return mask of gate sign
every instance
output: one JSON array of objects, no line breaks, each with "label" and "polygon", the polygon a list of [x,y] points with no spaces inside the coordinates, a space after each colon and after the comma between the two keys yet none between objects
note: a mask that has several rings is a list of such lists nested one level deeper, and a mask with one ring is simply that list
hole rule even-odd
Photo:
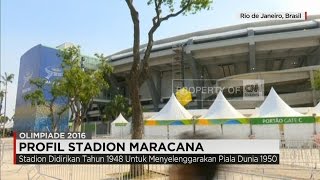
[{"label": "gate sign", "polygon": [[316,123],[320,123],[320,117],[316,117],[315,121]]},{"label": "gate sign", "polygon": [[315,122],[315,118],[311,116],[303,116],[299,117],[276,117],[258,118],[251,118],[251,124],[255,125],[256,124],[265,124],[263,125],[270,124],[290,124],[307,123],[313,123]]}]

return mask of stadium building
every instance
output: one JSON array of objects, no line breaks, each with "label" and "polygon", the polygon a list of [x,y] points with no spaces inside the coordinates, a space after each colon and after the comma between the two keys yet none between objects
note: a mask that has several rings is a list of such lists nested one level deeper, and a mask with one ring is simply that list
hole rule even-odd
[{"label": "stadium building", "polygon": [[[314,70],[320,69],[320,15],[309,16],[307,21],[269,21],[249,23],[201,31],[156,41],[151,54],[150,64],[152,77],[141,88],[141,100],[146,109],[157,109],[162,106],[175,90],[180,87],[212,87],[217,86],[226,88],[243,86],[243,80],[259,79],[264,81],[264,94],[267,95],[272,85],[284,100],[291,106],[296,107],[314,106],[319,101],[319,93],[312,88],[314,77]],[[115,69],[114,77],[121,87],[125,90],[124,94],[129,95],[124,80],[130,68],[132,60],[132,52],[130,48],[112,55],[110,63]],[[195,109],[209,108],[216,95],[193,91],[193,101],[188,108]],[[228,100],[238,109],[258,108],[264,99],[242,101],[239,94],[228,93]],[[140,52],[144,51],[143,45]]]},{"label": "stadium building", "polygon": [[[177,36],[156,41],[152,50],[149,64],[151,76],[142,86],[140,91],[141,101],[146,111],[158,111],[168,100],[173,92],[182,87],[187,87],[192,93],[193,101],[188,105],[188,109],[203,109],[208,108],[216,97],[216,91],[208,91],[211,87],[224,88],[224,94],[236,109],[253,109],[260,106],[264,98],[249,98],[244,100],[244,82],[257,80],[261,80],[259,86],[263,96],[267,94],[273,86],[284,101],[293,107],[312,107],[319,101],[320,93],[313,88],[314,72],[320,68],[320,15],[308,16],[307,21],[267,21],[248,23],[200,31]],[[52,62],[53,56],[58,49],[46,47],[40,45],[29,50],[21,58],[16,110],[16,119],[19,119],[19,112],[25,105],[22,100],[22,96],[25,90],[25,79],[30,71],[39,72],[45,72],[45,66],[32,65],[31,70],[26,70],[31,61],[36,59],[31,55],[49,48],[52,56],[42,55],[39,61]],[[110,56],[110,63],[114,68],[114,74],[109,78],[113,89],[126,96],[130,94],[124,78],[129,74],[132,61],[132,49],[126,49]],[[101,106],[108,101],[107,92],[102,92],[100,97],[95,99],[88,117],[93,120],[99,120]],[[98,63],[96,59],[87,57],[84,61],[84,65],[94,69]],[[142,45],[140,51],[142,56],[146,45]],[[237,93],[231,92],[227,89],[238,89]],[[46,76],[38,73],[38,76]]]}]

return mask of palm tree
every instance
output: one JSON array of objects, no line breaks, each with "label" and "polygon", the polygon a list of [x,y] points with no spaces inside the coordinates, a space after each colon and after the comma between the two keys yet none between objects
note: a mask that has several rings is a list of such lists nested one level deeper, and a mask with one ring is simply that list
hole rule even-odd
[{"label": "palm tree", "polygon": [[[126,118],[128,118],[132,116],[132,110],[129,103],[128,99],[127,99],[121,95],[115,95],[112,100],[108,103],[102,111],[103,117],[103,123],[108,124],[109,121],[110,123],[110,120],[114,120],[120,113]],[[110,126],[108,126],[108,130],[110,133]]]},{"label": "palm tree", "polygon": [[[1,117],[2,105],[2,104],[4,96],[4,91],[0,90],[0,115]],[[0,80],[0,82],[1,82],[1,81]]]},{"label": "palm tree", "polygon": [[[1,113],[2,109],[2,105],[4,94],[4,90],[3,92],[0,88],[0,124],[3,123],[3,125],[4,125],[3,121],[4,122],[3,120],[6,120],[2,118],[2,114]],[[0,84],[1,86],[1,82],[0,80]]]},{"label": "palm tree", "polygon": [[[4,97],[4,117],[6,117],[6,113],[7,101],[7,91],[8,83],[12,83],[14,78],[14,74],[10,74],[8,75],[5,71],[5,75],[1,77],[2,79],[1,83],[5,86]],[[5,128],[3,124],[3,138],[5,134]]]}]

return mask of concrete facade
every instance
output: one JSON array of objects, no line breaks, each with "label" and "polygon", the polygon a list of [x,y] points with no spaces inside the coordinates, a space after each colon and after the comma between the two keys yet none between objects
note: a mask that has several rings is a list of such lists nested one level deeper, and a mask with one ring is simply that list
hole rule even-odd
[{"label": "concrete facade", "polygon": [[[314,106],[319,100],[319,93],[312,88],[312,84],[314,76],[314,71],[320,69],[320,28],[320,15],[315,16],[309,16],[307,21],[270,21],[250,23],[196,32],[156,41],[150,58],[151,74],[151,79],[143,84],[141,88],[141,99],[144,106],[151,111],[162,107],[177,87],[172,81],[175,79],[181,79],[177,86],[216,86],[217,81],[223,80],[223,86],[232,87],[242,87],[241,83],[237,84],[234,80],[261,79],[265,81],[264,88],[266,97],[271,87],[274,87],[281,97],[290,105],[294,107],[307,107]],[[131,49],[127,49],[110,56],[110,64],[114,67],[115,73],[115,77],[121,82],[128,73],[132,62],[132,54]],[[211,104],[215,97],[215,94],[207,95],[198,92],[192,94],[195,101],[188,106],[189,109],[208,108]],[[238,101],[239,97],[230,94],[226,94],[227,98],[236,108],[241,109],[254,108],[260,105],[264,100],[254,101]],[[125,95],[128,95],[128,90],[123,82],[122,86],[126,91]],[[141,52],[144,51],[145,45],[141,45]],[[205,78],[207,81],[200,81]]]}]

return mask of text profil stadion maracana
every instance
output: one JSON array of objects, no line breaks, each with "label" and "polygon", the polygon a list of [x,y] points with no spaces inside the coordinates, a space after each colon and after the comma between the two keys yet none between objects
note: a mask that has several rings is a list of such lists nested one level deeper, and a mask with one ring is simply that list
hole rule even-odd
[{"label": "text profil stadion maracana", "polygon": [[38,143],[30,142],[20,142],[19,145],[19,151],[25,151],[32,152],[39,151],[37,152],[54,151],[58,151],[62,152],[66,151],[75,152],[91,152],[98,151],[121,152],[131,151],[146,152],[158,152],[162,151],[173,152],[203,152],[204,150],[202,144],[199,142],[181,142],[177,143],[173,142],[169,143],[158,143],[152,142],[148,143],[142,142],[143,143],[135,142],[130,142],[128,147],[124,142],[114,143],[116,142],[102,142],[100,143],[96,142],[92,143],[84,142],[72,142],[68,143],[68,147],[62,147],[60,142],[36,142]]}]

